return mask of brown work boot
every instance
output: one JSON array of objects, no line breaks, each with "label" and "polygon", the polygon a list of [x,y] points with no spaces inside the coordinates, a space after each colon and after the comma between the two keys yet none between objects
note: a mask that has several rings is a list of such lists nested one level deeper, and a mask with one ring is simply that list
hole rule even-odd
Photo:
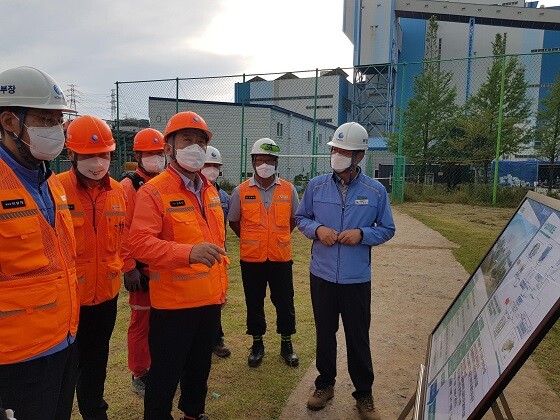
[{"label": "brown work boot", "polygon": [[380,414],[376,411],[372,395],[367,395],[357,399],[356,406],[359,412],[360,419],[365,420],[381,420]]},{"label": "brown work boot", "polygon": [[326,405],[328,400],[332,399],[334,395],[334,387],[331,385],[324,389],[315,389],[314,393],[309,397],[307,404],[308,409],[316,411],[323,409]]}]

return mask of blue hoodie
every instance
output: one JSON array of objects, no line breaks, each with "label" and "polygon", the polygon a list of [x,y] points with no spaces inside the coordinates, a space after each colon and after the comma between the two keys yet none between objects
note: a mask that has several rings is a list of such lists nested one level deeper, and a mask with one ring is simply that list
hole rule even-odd
[{"label": "blue hoodie", "polygon": [[[371,247],[385,242],[394,236],[395,227],[386,190],[382,184],[360,172],[349,184],[344,203],[335,173],[322,175],[312,179],[307,186],[295,216],[298,228],[306,237],[313,240],[310,265],[310,272],[316,276],[328,281],[343,284],[363,283],[371,281]],[[357,245],[345,245],[338,242],[331,246],[326,246],[319,241],[316,235],[317,228],[324,225],[339,232],[350,229],[360,228],[363,233],[363,240]]]}]

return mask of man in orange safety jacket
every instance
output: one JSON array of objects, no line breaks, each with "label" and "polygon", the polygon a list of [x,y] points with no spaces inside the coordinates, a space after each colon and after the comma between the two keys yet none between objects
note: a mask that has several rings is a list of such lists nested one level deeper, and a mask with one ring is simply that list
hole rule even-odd
[{"label": "man in orange safety jacket", "polygon": [[240,260],[243,286],[247,310],[247,333],[253,337],[253,344],[247,361],[250,367],[258,367],[264,356],[263,336],[267,328],[264,309],[267,284],[270,288],[270,298],[276,310],[276,330],[281,336],[281,344],[280,355],[288,366],[297,367],[300,359],[293,349],[291,337],[296,331],[292,266],[291,233],[295,226],[295,214],[299,202],[297,192],[292,184],[278,177],[277,170],[280,147],[270,138],[261,138],[255,142],[251,150],[252,163],[255,174],[232,191],[228,216],[230,227],[240,239]]},{"label": "man in orange safety jacket", "polygon": [[[131,255],[127,236],[123,240],[121,252],[124,264],[123,268],[125,288],[129,291],[129,302],[131,310],[131,315],[128,333],[128,366],[132,374],[132,382],[131,387],[134,392],[143,397],[145,393],[145,383],[151,363],[148,342],[150,299],[149,295],[148,270],[146,265],[135,260]],[[137,190],[147,181],[163,171],[167,165],[164,150],[163,133],[151,128],[147,128],[138,132],[134,137],[133,144],[134,157],[138,165],[136,171],[127,173],[121,182],[127,197],[127,208],[125,224],[130,227],[134,212]]]},{"label": "man in orange safety jacket", "polygon": [[0,283],[0,407],[14,410],[18,420],[54,419],[69,419],[71,415],[76,375],[77,350],[75,342],[79,312],[78,290],[75,265],[75,244],[71,218],[65,192],[60,182],[49,168],[49,162],[59,155],[64,145],[63,112],[75,112],[68,107],[62,92],[52,77],[42,71],[29,67],[16,67],[0,73]]},{"label": "man in orange safety jacket", "polygon": [[229,261],[224,250],[225,233],[224,218],[219,195],[215,187],[198,172],[204,165],[206,147],[212,136],[205,121],[194,112],[180,112],[169,119],[164,135],[165,151],[171,162],[166,170],[149,181],[139,189],[129,239],[129,244],[136,259],[148,265],[150,272],[150,295],[151,299],[149,345],[152,362],[147,380],[144,404],[144,420],[171,420],[172,401],[179,382],[181,392],[179,407],[185,414],[185,419],[205,418],[205,401],[213,347],[219,324],[221,305],[225,302],[228,283],[226,265]]},{"label": "man in orange safety jacket", "polygon": [[81,309],[77,340],[79,350],[78,377],[76,389],[79,409],[83,419],[106,419],[108,406],[103,397],[109,350],[109,342],[116,320],[118,291],[121,285],[121,270],[123,263],[120,255],[122,238],[125,228],[126,197],[122,186],[108,175],[111,153],[116,148],[110,127],[100,118],[86,115],[75,119],[68,125],[67,140],[68,157],[72,164],[71,170],[58,175],[65,189],[74,227],[77,257],[76,263]]}]

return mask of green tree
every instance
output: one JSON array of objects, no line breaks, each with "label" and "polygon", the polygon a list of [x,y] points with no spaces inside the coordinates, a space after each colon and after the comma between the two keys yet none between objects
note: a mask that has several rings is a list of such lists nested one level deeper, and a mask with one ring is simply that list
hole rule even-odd
[{"label": "green tree", "polygon": [[[438,29],[439,25],[436,16],[429,18],[426,39],[426,48],[422,72],[414,78],[413,97],[409,100],[404,116],[404,126],[398,128],[403,130],[403,154],[420,168],[420,178],[424,179],[427,164],[436,163],[443,158],[445,141],[449,134],[458,111],[458,106],[454,103],[457,95],[456,87],[451,84],[453,73],[440,70],[440,59]],[[397,151],[398,139],[398,134],[390,134],[389,147],[395,152]]]},{"label": "green tree", "polygon": [[554,165],[560,156],[560,74],[559,72],[551,89],[549,95],[541,100],[541,107],[537,114],[537,119],[534,131],[534,138],[538,145],[536,149],[538,157],[549,162],[548,181],[549,193],[552,188],[554,180]]},{"label": "green tree", "polygon": [[487,80],[481,86],[477,93],[467,101],[464,116],[459,119],[459,129],[463,132],[463,136],[454,141],[454,148],[474,160],[479,169],[483,169],[483,181],[487,184],[490,164],[496,155],[499,122],[502,68],[504,68],[505,76],[502,116],[502,126],[499,152],[500,156],[512,154],[518,151],[528,142],[528,119],[530,115],[530,102],[525,95],[528,85],[525,79],[525,69],[516,56],[505,57],[507,34],[496,34],[495,40],[492,44],[493,54],[492,64],[487,72]]}]

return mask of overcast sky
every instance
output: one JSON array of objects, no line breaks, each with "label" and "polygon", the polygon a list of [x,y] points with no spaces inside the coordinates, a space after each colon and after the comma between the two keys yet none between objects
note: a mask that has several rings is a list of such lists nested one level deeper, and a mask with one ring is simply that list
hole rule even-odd
[{"label": "overcast sky", "polygon": [[89,102],[87,112],[96,113],[95,102],[101,107],[109,107],[110,94],[116,81],[123,81],[275,72],[352,66],[352,45],[342,32],[342,0],[159,0],[83,0],[79,1],[59,0],[2,0],[1,47],[2,69],[23,65],[34,66],[51,74],[65,90],[72,83],[83,95],[84,102]]},{"label": "overcast sky", "polygon": [[[77,111],[107,117],[111,91],[117,81],[122,81],[294,71],[352,66],[352,45],[342,32],[342,0],[114,0],[2,0],[2,22],[0,26],[1,69],[24,65],[34,66],[51,74],[65,90],[72,83],[82,95]],[[560,4],[560,0],[548,0],[539,3],[547,5]]]}]

